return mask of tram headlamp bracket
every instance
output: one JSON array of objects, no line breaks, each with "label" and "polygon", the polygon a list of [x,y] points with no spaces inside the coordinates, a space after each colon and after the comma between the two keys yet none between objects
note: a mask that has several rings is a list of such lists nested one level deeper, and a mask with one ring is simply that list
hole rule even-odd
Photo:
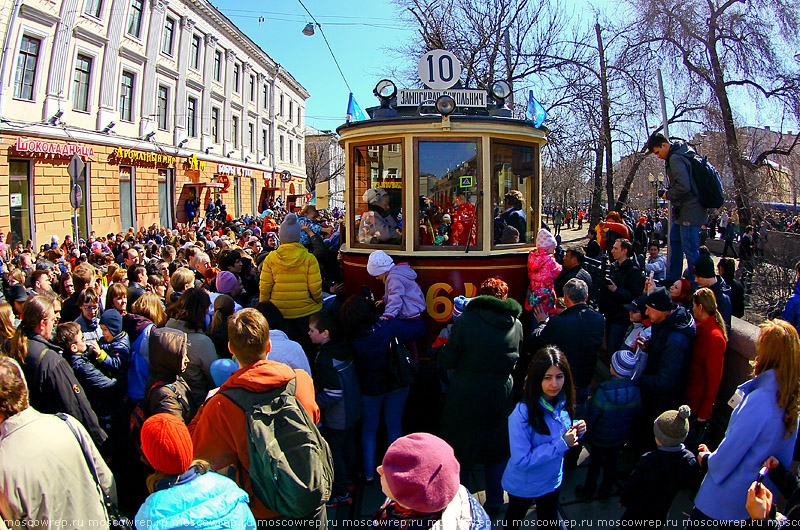
[{"label": "tram headlamp bracket", "polygon": [[492,97],[495,101],[497,103],[498,107],[502,107],[505,103],[505,99],[509,97],[511,93],[511,88],[508,82],[502,80],[498,80],[491,83],[490,88],[490,92]]},{"label": "tram headlamp bracket", "polygon": [[456,102],[450,95],[444,94],[437,99],[435,105],[436,110],[443,116],[448,116],[453,113],[456,109]]},{"label": "tram headlamp bracket", "polygon": [[373,92],[380,101],[382,107],[386,108],[389,107],[391,100],[397,95],[397,89],[395,84],[390,80],[384,79],[378,82]]}]

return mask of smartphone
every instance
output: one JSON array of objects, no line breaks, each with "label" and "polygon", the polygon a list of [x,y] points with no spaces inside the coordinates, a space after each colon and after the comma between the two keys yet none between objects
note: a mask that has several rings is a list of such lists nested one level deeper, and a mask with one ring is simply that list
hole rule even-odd
[{"label": "smartphone", "polygon": [[756,484],[756,494],[760,493],[762,485],[764,478],[768,475],[769,469],[765,466],[760,469],[757,477]]},{"label": "smartphone", "polygon": [[649,281],[652,283],[654,280],[654,272],[656,271],[650,271],[649,276]]}]

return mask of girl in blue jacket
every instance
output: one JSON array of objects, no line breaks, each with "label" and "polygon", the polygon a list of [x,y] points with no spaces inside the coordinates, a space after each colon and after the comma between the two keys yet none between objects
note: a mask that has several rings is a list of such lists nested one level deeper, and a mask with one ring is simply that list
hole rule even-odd
[{"label": "girl in blue jacket", "polygon": [[564,455],[587,430],[583,419],[573,423],[571,418],[574,414],[575,394],[571,371],[566,357],[556,346],[547,346],[536,353],[529,366],[524,387],[524,400],[518,403],[508,420],[511,455],[503,476],[502,485],[509,495],[509,505],[504,523],[515,530],[520,527],[532,503],[536,503],[537,522],[540,527],[565,528],[559,520],[558,509],[559,489],[562,483]]},{"label": "girl in blue jacket", "polygon": [[[698,460],[707,473],[695,499],[695,507],[691,515],[692,521],[746,521],[749,517],[746,507],[749,488],[763,464],[772,455],[787,467],[791,464],[798,431],[798,413],[800,409],[800,339],[794,327],[782,320],[770,320],[761,325],[761,331],[756,346],[754,378],[740,386],[733,398],[735,406],[723,440],[715,452],[709,452],[707,446],[700,444]],[[775,491],[773,483],[767,478],[763,482],[771,491]]]}]

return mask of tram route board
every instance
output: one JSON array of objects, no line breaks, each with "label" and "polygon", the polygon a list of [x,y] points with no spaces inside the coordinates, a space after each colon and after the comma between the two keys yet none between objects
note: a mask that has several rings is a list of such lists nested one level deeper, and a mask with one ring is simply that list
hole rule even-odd
[{"label": "tram route board", "polygon": [[410,89],[398,90],[397,99],[397,106],[417,106],[423,102],[433,102],[442,95],[449,95],[454,99],[457,107],[487,107],[488,93],[484,90],[458,89],[452,90]]}]

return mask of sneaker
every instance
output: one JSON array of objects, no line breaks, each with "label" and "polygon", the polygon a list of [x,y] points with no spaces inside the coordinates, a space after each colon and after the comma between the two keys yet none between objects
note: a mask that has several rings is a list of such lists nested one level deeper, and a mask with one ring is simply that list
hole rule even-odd
[{"label": "sneaker", "polygon": [[575,494],[579,502],[587,502],[591,501],[594,497],[594,491],[588,489],[583,485],[578,485],[575,489]]},{"label": "sneaker", "polygon": [[348,492],[343,495],[337,496],[330,499],[327,503],[327,507],[331,508],[344,505],[349,505],[353,503],[353,499],[349,492]]}]

